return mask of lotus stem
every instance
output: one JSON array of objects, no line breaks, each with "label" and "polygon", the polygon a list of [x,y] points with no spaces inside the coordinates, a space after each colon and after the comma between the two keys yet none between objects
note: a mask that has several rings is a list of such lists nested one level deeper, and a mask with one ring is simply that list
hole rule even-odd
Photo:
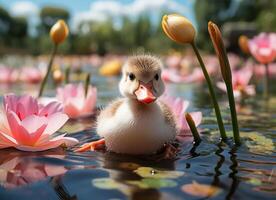
[{"label": "lotus stem", "polygon": [[66,85],[67,84],[70,82],[70,76],[71,70],[70,66],[67,66],[65,70],[65,81],[64,79]]},{"label": "lotus stem", "polygon": [[185,116],[187,122],[189,126],[193,136],[195,144],[199,144],[201,141],[201,139],[196,127],[194,121],[189,113],[186,113]]},{"label": "lotus stem", "polygon": [[87,73],[86,80],[85,78],[85,83],[84,87],[85,97],[87,97],[89,87],[90,83],[90,73]]},{"label": "lotus stem", "polygon": [[217,99],[215,94],[214,89],[212,85],[212,83],[207,70],[205,66],[201,56],[194,42],[192,42],[191,45],[192,46],[195,53],[199,62],[205,78],[208,86],[209,91],[212,101],[215,110],[218,126],[220,131],[221,139],[226,142],[227,138],[223,122],[220,110]]},{"label": "lotus stem", "polygon": [[265,64],[265,70],[264,83],[264,87],[263,94],[265,99],[267,99],[269,96],[269,65],[267,64]]},{"label": "lotus stem", "polygon": [[68,65],[65,69],[65,73],[64,82],[66,84],[70,83],[70,77],[71,69]]},{"label": "lotus stem", "polygon": [[229,105],[231,114],[232,124],[234,140],[235,143],[238,147],[241,144],[239,131],[239,127],[237,117],[236,109],[235,105],[235,101],[233,92],[232,83],[228,84],[226,84],[228,98],[229,100]]},{"label": "lotus stem", "polygon": [[52,52],[47,68],[47,71],[42,81],[40,86],[39,93],[38,97],[41,97],[45,88],[48,78],[52,69],[52,65],[54,58],[56,54],[58,45],[56,44],[55,44],[53,49]]}]

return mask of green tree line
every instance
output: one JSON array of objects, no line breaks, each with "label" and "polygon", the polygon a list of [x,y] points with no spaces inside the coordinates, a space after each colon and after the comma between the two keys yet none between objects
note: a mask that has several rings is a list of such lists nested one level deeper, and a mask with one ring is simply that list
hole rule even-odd
[{"label": "green tree line", "polygon": [[[158,25],[152,23],[148,15],[141,15],[134,20],[127,17],[122,17],[120,28],[114,26],[114,20],[111,18],[103,22],[85,21],[81,23],[75,32],[70,32],[69,38],[60,47],[60,52],[66,54],[84,54],[97,53],[103,55],[107,53],[128,53],[140,51],[152,51],[160,53],[164,52],[171,48],[177,48],[177,46],[171,41],[166,38],[159,23]],[[11,17],[10,15],[4,8],[0,7],[0,53],[3,54],[12,52],[19,53],[23,52],[33,54],[35,55],[45,53],[49,53],[52,47],[52,44],[49,37],[49,31],[53,24],[59,19],[63,19],[68,23],[71,17],[69,12],[62,8],[46,6],[41,9],[40,14],[40,23],[37,27],[37,32],[36,36],[32,36],[28,35],[28,27],[29,25],[24,17]]]},{"label": "green tree line", "polygon": [[[71,31],[69,38],[60,47],[59,52],[66,54],[84,54],[97,53],[103,55],[107,53],[130,53],[140,51],[160,53],[164,53],[171,49],[183,48],[166,38],[161,26],[162,15],[160,15],[160,23],[152,23],[149,15],[145,14],[137,16],[134,20],[122,15],[120,27],[114,25],[114,20],[110,18],[104,22],[86,21],[81,22],[74,33]],[[197,41],[200,47],[206,50],[210,49],[210,42],[208,38],[207,24],[210,19],[220,26],[228,22],[254,22],[259,30],[264,31],[276,31],[276,1],[266,0],[205,0],[196,0],[194,4],[194,10],[197,23],[198,37]],[[68,24],[71,18],[70,13],[65,9],[56,7],[46,6],[40,9],[40,24],[36,27],[37,33],[34,37],[28,34],[29,26],[27,19],[23,17],[12,17],[7,10],[0,6],[0,54],[13,53],[25,53],[37,55],[51,52],[52,44],[48,34],[51,27],[58,19],[64,19]]]}]

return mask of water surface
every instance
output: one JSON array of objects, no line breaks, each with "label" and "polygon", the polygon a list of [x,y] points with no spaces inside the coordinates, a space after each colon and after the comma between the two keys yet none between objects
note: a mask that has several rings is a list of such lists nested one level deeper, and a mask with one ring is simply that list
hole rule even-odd
[{"label": "water surface", "polygon": [[[220,143],[215,119],[207,89],[203,86],[198,84],[191,84],[177,85],[171,84],[167,86],[172,95],[181,96],[190,101],[189,111],[203,111],[204,120],[200,126],[203,141],[197,146],[189,141],[181,146],[181,150],[175,160],[163,160],[159,161],[151,157],[136,157],[103,152],[96,152],[74,153],[72,149],[58,149],[35,153],[22,152],[12,149],[0,150],[0,199],[16,200],[21,199],[98,199],[148,199],[152,200],[159,199],[275,199],[276,191],[276,153],[275,149],[276,133],[276,93],[267,101],[262,100],[261,96],[246,100],[238,104],[239,121],[244,142],[243,146],[237,148]],[[81,144],[98,138],[95,132],[95,115],[90,118],[70,121],[60,132],[68,132],[70,136],[78,138]],[[119,95],[117,86],[118,78],[105,79],[100,77],[93,77],[91,82],[98,87],[99,95],[98,106],[103,106]],[[219,193],[211,197],[199,197],[190,195],[181,189],[183,185],[192,183],[194,181],[200,184],[214,185],[220,189]],[[231,131],[228,106],[224,95],[220,96],[220,103],[223,107],[223,114],[227,129]],[[22,86],[15,86],[6,90],[20,93]],[[31,86],[30,90],[35,90],[37,86]]]}]

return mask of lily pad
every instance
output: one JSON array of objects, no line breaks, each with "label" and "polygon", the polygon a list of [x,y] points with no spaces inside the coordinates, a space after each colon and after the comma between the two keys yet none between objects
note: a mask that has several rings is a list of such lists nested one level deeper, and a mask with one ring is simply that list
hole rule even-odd
[{"label": "lily pad", "polygon": [[270,154],[274,152],[275,147],[273,142],[272,139],[268,138],[261,134],[256,132],[251,132],[249,133],[245,132],[241,132],[241,137],[245,139],[245,144],[249,149],[250,152],[255,153],[265,153]]},{"label": "lily pad", "polygon": [[159,170],[150,167],[139,167],[138,169],[133,172],[137,173],[140,176],[144,178],[148,178],[165,179],[172,179],[177,178],[184,175],[184,172],[178,171]]},{"label": "lily pad", "polygon": [[102,189],[110,190],[111,189],[116,189],[120,188],[122,184],[110,178],[97,178],[92,180],[92,185],[97,188]]},{"label": "lily pad", "polygon": [[167,187],[173,187],[177,186],[177,182],[176,182],[172,180],[164,179],[149,178],[145,178],[139,181],[127,181],[128,184],[134,185],[140,188],[145,189],[153,188],[155,189]]},{"label": "lily pad", "polygon": [[193,196],[204,197],[213,197],[219,194],[222,190],[218,187],[210,185],[197,183],[198,182],[194,181],[190,184],[186,184],[181,187],[182,191],[188,194]]},{"label": "lily pad", "polygon": [[250,179],[246,181],[248,183],[252,185],[258,186],[262,185],[262,181],[256,178],[250,178]]}]

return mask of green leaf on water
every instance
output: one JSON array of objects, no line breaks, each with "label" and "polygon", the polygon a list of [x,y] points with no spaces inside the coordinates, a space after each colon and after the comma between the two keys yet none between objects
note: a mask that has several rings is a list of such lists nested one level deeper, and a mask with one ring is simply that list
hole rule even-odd
[{"label": "green leaf on water", "polygon": [[250,178],[250,179],[246,181],[248,183],[252,185],[258,186],[262,185],[262,181],[256,178]]},{"label": "green leaf on water", "polygon": [[274,152],[275,146],[272,139],[268,138],[261,134],[256,132],[241,132],[241,136],[244,140],[244,144],[248,147],[250,152],[255,153],[265,153],[270,154]]},{"label": "green leaf on water", "polygon": [[97,178],[92,180],[92,185],[97,188],[102,189],[110,190],[111,189],[116,189],[120,188],[122,184],[110,178]]},{"label": "green leaf on water", "polygon": [[145,178],[139,181],[127,181],[128,184],[134,185],[140,188],[144,189],[153,188],[157,189],[160,188],[169,187],[173,187],[177,186],[177,182],[176,182],[172,180],[164,179],[149,178]]},{"label": "green leaf on water", "polygon": [[140,176],[144,178],[154,178],[159,179],[166,178],[170,179],[171,178],[177,178],[184,175],[184,172],[178,171],[159,170],[149,167],[140,167],[136,170],[133,171],[138,174]]}]

